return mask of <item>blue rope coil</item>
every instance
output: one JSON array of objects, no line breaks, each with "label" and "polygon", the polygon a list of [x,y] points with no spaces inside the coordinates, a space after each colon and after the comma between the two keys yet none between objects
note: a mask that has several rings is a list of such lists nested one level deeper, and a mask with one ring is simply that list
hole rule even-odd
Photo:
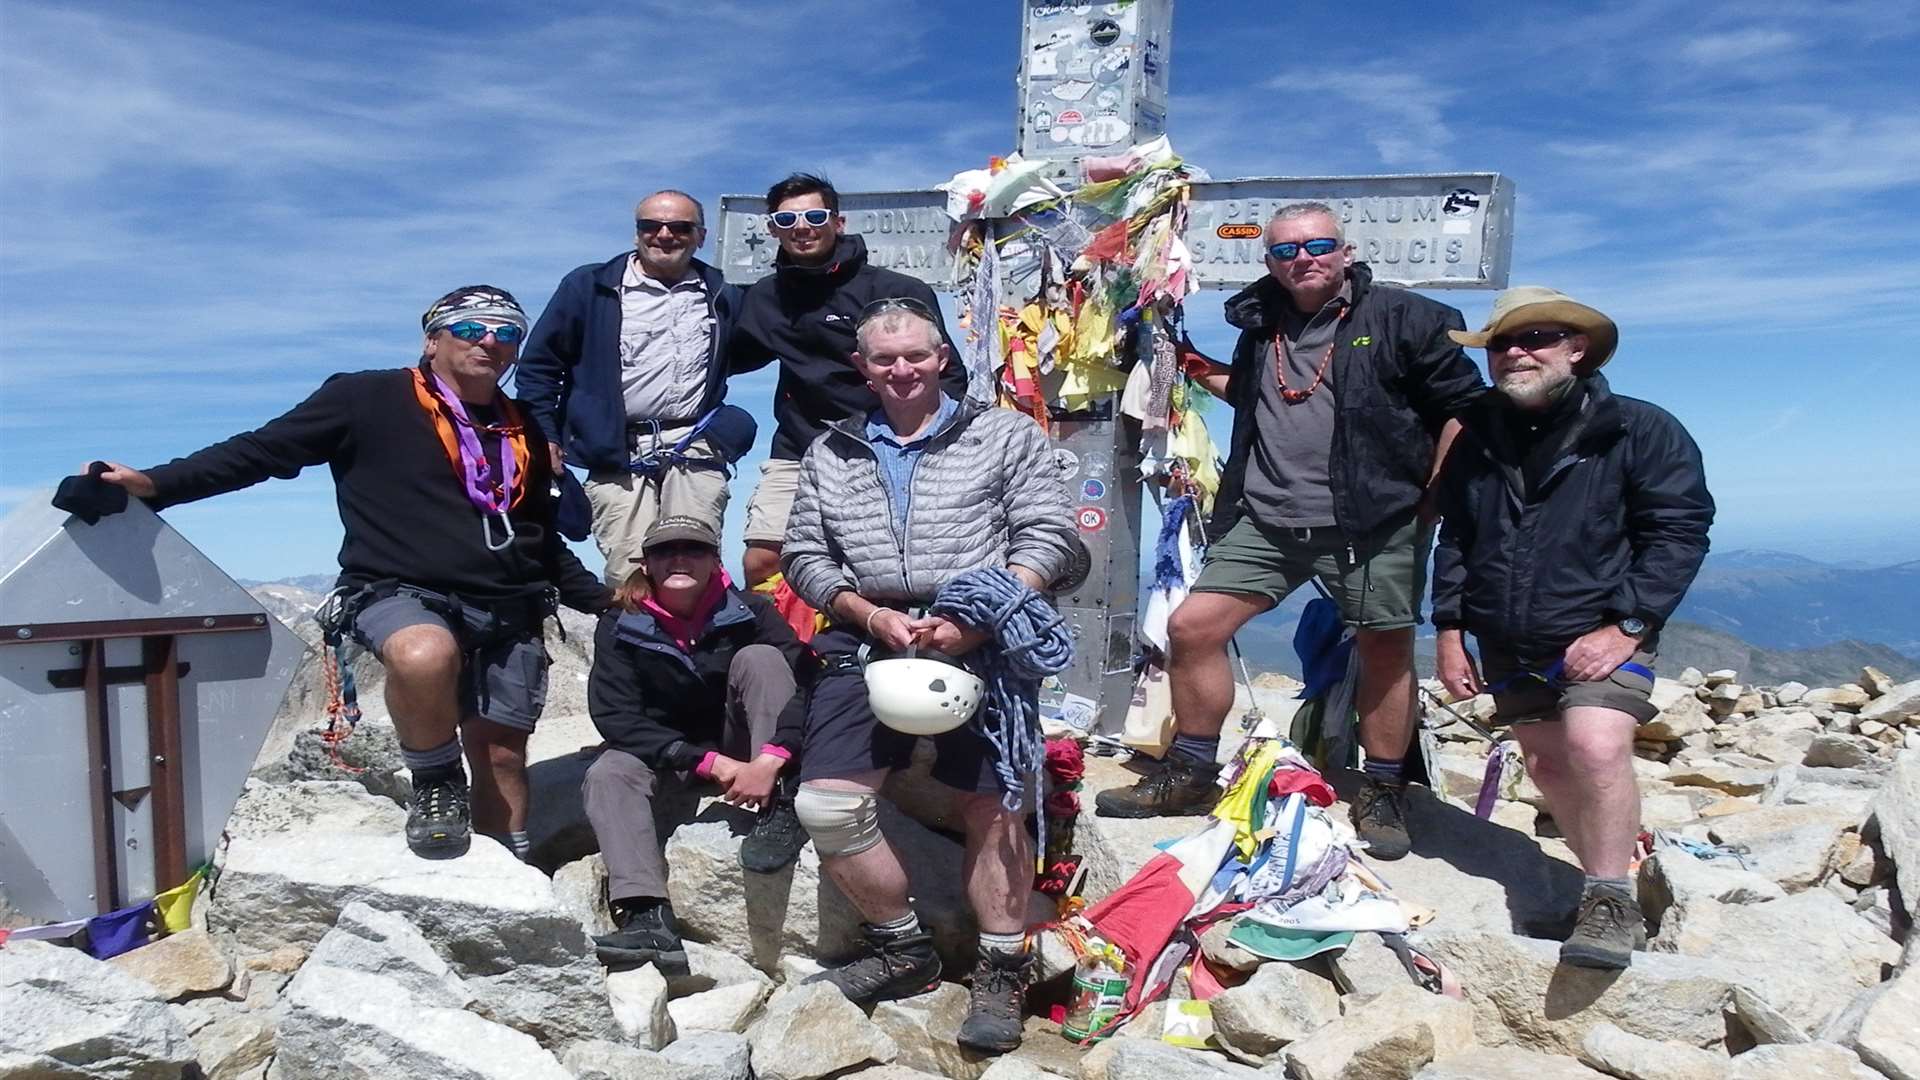
[{"label": "blue rope coil", "polygon": [[928,610],[992,635],[975,653],[986,690],[982,713],[974,720],[995,750],[995,772],[1003,792],[1002,804],[1009,812],[1022,810],[1025,778],[1033,783],[1036,798],[1043,794],[1038,786],[1045,753],[1038,712],[1038,693],[1041,680],[1065,670],[1073,661],[1072,642],[1063,619],[1044,595],[1028,588],[1017,576],[1004,568],[982,568],[964,572],[942,586]]}]

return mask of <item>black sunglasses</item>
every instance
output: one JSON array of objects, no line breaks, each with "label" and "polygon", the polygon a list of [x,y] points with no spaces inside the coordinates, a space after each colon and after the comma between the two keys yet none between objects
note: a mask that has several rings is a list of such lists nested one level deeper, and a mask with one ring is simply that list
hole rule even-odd
[{"label": "black sunglasses", "polygon": [[1289,262],[1296,258],[1299,252],[1304,250],[1309,256],[1318,257],[1327,255],[1340,248],[1340,240],[1333,238],[1316,238],[1301,242],[1280,242],[1268,246],[1268,254],[1278,261]]},{"label": "black sunglasses", "polygon": [[636,218],[636,231],[643,236],[651,235],[665,227],[674,237],[686,238],[692,236],[695,231],[702,227],[699,222],[684,220],[666,220],[646,218]]},{"label": "black sunglasses", "polygon": [[1502,334],[1489,337],[1487,347],[1493,353],[1504,353],[1516,345],[1528,352],[1540,350],[1570,337],[1575,332],[1567,329],[1534,328],[1511,334]]}]

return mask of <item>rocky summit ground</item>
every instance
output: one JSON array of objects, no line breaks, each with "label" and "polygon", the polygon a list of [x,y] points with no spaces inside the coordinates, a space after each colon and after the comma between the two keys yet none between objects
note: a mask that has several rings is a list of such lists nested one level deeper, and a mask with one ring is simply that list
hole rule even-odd
[{"label": "rocky summit ground", "polygon": [[[1645,825],[1671,839],[1638,869],[1651,944],[1622,974],[1558,967],[1555,943],[1518,932],[1571,906],[1581,879],[1523,768],[1508,766],[1489,820],[1470,812],[1486,771],[1485,698],[1429,712],[1436,783],[1414,799],[1414,853],[1380,868],[1398,897],[1436,914],[1413,938],[1459,980],[1457,998],[1418,988],[1376,935],[1362,935],[1341,955],[1301,964],[1263,962],[1223,941],[1202,939],[1205,954],[1239,981],[1210,1000],[1213,1034],[1204,1050],[1162,1041],[1168,1006],[1157,1003],[1107,1043],[1080,1049],[1037,1015],[1019,1052],[989,1060],[956,1047],[967,995],[960,983],[867,1010],[801,978],[852,947],[857,920],[808,847],[791,870],[764,878],[742,874],[736,858],[745,822],[721,805],[684,804],[669,848],[674,906],[690,936],[691,975],[666,977],[649,967],[609,975],[594,961],[588,935],[608,928],[603,871],[577,792],[597,738],[583,711],[591,625],[570,613],[555,636],[550,710],[534,740],[533,866],[483,837],[460,860],[416,860],[399,837],[406,780],[380,700],[378,666],[359,666],[367,719],[335,755],[314,735],[324,703],[317,666],[298,678],[220,845],[218,885],[197,904],[193,928],[104,963],[37,941],[0,947],[0,1076],[264,1078],[906,1078],[1173,1080],[1264,1075],[1309,1080],[1436,1080],[1920,1078],[1920,973],[1908,935],[1920,889],[1920,682],[1896,683],[1870,668],[1846,686],[1744,685],[1731,670],[1658,682],[1659,717],[1638,732]],[[956,886],[961,858],[938,787],[913,773],[897,778],[883,828],[906,855],[918,906],[955,974],[966,971],[974,930]],[[1086,814],[1075,825],[1091,899],[1111,891],[1198,818],[1119,822]],[[1036,1011],[1064,997],[1065,952],[1044,937]],[[261,598],[311,641],[300,590],[268,585]],[[1087,792],[1132,779],[1119,759],[1091,757]],[[1292,693],[1277,679],[1242,700],[1284,717]],[[1740,855],[1699,859],[1685,845]],[[1035,921],[1051,917],[1051,904],[1036,895]]]}]

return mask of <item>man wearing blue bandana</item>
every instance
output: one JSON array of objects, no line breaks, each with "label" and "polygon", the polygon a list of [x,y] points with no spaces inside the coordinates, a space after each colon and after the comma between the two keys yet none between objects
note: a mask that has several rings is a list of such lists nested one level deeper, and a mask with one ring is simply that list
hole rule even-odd
[{"label": "man wearing blue bandana", "polygon": [[[422,316],[423,350],[417,367],[335,374],[304,402],[266,425],[145,472],[108,463],[98,479],[146,500],[157,510],[247,487],[271,477],[291,478],[308,466],[326,464],[332,472],[344,531],[337,590],[321,614],[378,656],[386,670],[385,697],[415,790],[405,831],[410,848],[426,858],[464,854],[476,827],[526,858],[526,741],[544,705],[547,660],[542,629],[557,600],[587,613],[607,608],[610,594],[572,555],[553,528],[552,472],[545,438],[497,384],[514,361],[528,321],[511,293],[489,286],[469,286],[444,295]],[[471,792],[462,759],[474,771]]]}]

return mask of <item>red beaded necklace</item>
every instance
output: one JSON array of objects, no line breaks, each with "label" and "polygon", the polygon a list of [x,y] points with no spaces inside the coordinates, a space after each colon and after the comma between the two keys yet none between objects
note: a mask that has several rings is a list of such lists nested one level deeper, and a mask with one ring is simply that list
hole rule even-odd
[{"label": "red beaded necklace", "polygon": [[1286,370],[1290,356],[1283,328],[1275,332],[1274,337],[1276,377],[1280,388],[1283,401],[1291,406],[1308,400],[1322,384],[1338,339],[1338,328],[1351,313],[1353,305],[1349,302],[1343,305],[1335,332],[1335,340],[1329,344],[1316,369],[1312,383],[1304,390],[1287,387]]}]

